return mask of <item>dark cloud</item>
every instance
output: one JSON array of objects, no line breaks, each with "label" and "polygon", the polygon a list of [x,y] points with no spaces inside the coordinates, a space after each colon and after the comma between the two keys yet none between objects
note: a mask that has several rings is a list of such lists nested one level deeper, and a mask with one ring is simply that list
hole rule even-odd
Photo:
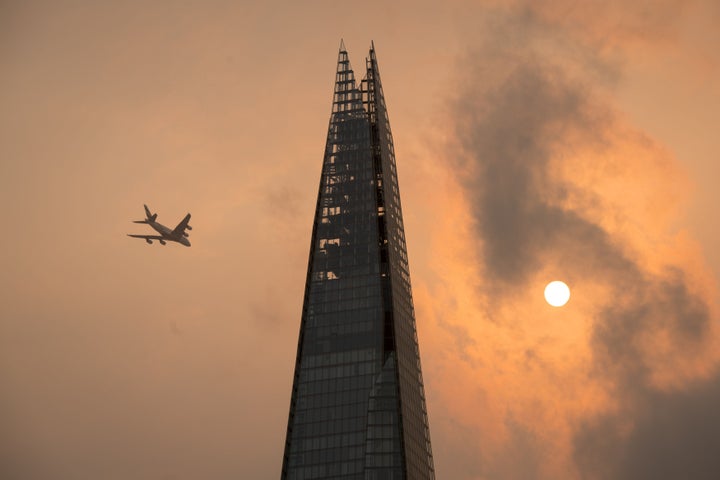
[{"label": "dark cloud", "polygon": [[[688,285],[686,272],[675,266],[651,272],[629,242],[584,210],[566,206],[569,194],[592,198],[593,193],[555,173],[555,167],[581,161],[576,154],[580,149],[592,151],[598,160],[616,147],[613,133],[624,129],[598,89],[597,72],[613,70],[612,64],[597,42],[603,26],[582,18],[597,29],[586,36],[564,25],[550,9],[544,12],[519,2],[520,7],[489,29],[485,44],[464,59],[462,85],[453,113],[461,152],[455,165],[470,204],[480,247],[483,277],[491,280],[481,287],[506,301],[548,265],[556,266],[575,281],[591,281],[607,287],[612,304],[600,305],[592,320],[592,366],[587,378],[599,380],[619,406],[617,411],[579,424],[573,438],[574,459],[582,478],[718,478],[720,471],[719,449],[720,423],[714,413],[720,399],[720,379],[697,383],[693,388],[667,393],[659,389],[656,378],[663,368],[673,369],[673,363],[698,358],[706,351],[712,319],[707,303]],[[584,46],[583,55],[573,60],[570,49],[549,55],[543,42],[564,37],[568,44],[574,41]],[[510,439],[517,444],[523,462],[530,466],[537,464],[538,446],[525,435]],[[663,35],[672,29],[667,15],[652,15],[647,24],[649,34]],[[644,24],[640,18],[629,15],[632,20],[621,25],[628,36]],[[521,424],[513,426],[512,432],[524,431]],[[631,164],[637,160],[629,157],[623,160]],[[558,28],[549,35],[551,24]],[[575,170],[582,171],[583,165],[578,163]]]},{"label": "dark cloud", "polygon": [[[621,269],[632,269],[631,263],[613,243],[611,238],[601,227],[572,210],[563,209],[559,203],[572,187],[553,177],[550,163],[567,140],[567,136],[580,134],[583,140],[603,144],[609,113],[591,104],[585,86],[567,78],[558,67],[534,61],[505,67],[507,73],[489,85],[480,82],[466,90],[458,109],[459,136],[464,148],[464,169],[472,174],[461,178],[471,199],[480,235],[484,244],[482,253],[487,274],[503,284],[516,285],[523,282],[545,262],[549,255],[570,264],[585,265],[587,271],[597,270],[598,264]],[[482,64],[482,56],[474,60]]]},{"label": "dark cloud", "polygon": [[617,302],[604,307],[596,320],[592,341],[598,368],[605,372],[612,372],[625,391],[646,388],[653,365],[647,365],[647,344],[642,340],[650,340],[659,332],[666,332],[673,341],[670,353],[680,355],[692,355],[698,347],[702,347],[705,336],[709,331],[711,319],[708,307],[704,301],[689,291],[682,273],[676,269],[671,269],[666,278],[644,277],[634,276],[632,286],[623,292],[617,292]]},{"label": "dark cloud", "polygon": [[638,407],[630,413],[601,416],[585,423],[579,428],[575,440],[575,460],[586,478],[610,478],[619,480],[632,479],[717,479],[720,471],[720,417],[715,413],[720,402],[720,377],[716,376],[707,381],[698,382],[688,389],[669,393],[645,390]]},{"label": "dark cloud", "polygon": [[[704,479],[717,478],[720,473],[720,461],[717,456],[720,433],[720,422],[715,412],[720,400],[720,376],[706,381],[697,381],[691,388],[667,392],[658,389],[652,382],[652,375],[662,368],[673,370],[674,363],[702,354],[713,320],[704,301],[690,292],[681,272],[673,269],[666,278],[651,277],[637,283],[626,295],[622,305],[607,305],[595,321],[592,344],[595,360],[593,375],[607,377],[613,397],[619,403],[619,411],[582,422],[574,437],[574,459],[585,478],[635,479],[640,478],[669,479],[683,478]],[[671,344],[662,348],[652,341],[659,334],[667,334]]]}]

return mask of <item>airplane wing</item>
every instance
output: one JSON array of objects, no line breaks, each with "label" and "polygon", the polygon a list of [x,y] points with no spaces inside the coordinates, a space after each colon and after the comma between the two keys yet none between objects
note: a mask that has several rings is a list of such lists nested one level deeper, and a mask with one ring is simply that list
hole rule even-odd
[{"label": "airplane wing", "polygon": [[189,226],[189,221],[191,217],[192,216],[188,213],[184,218],[174,229],[172,233],[176,235],[182,235],[184,234],[186,229],[192,230],[192,227]]},{"label": "airplane wing", "polygon": [[146,235],[128,234],[128,236],[135,238],[140,238],[148,240],[166,240],[163,236],[155,235]]}]

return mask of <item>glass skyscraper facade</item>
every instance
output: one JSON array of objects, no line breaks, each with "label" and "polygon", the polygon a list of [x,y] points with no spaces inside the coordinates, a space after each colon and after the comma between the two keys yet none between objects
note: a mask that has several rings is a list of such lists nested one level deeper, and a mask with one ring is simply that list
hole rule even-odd
[{"label": "glass skyscraper facade", "polygon": [[281,479],[291,480],[324,479],[351,479],[364,480],[435,479],[419,354],[393,143],[374,47],[370,49],[364,78],[357,83],[345,47],[341,44],[338,60],[334,95],[314,220]]}]

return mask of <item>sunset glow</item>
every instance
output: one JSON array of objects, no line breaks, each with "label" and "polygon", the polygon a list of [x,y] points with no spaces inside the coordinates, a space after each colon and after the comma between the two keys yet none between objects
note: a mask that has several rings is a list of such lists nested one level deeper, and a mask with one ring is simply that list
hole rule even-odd
[{"label": "sunset glow", "polygon": [[[309,2],[62,2],[41,0],[0,5],[0,193],[5,231],[0,237],[0,468],[3,478],[34,479],[277,479],[281,466],[311,238],[340,40],[353,52],[365,52],[374,40],[392,129],[433,456],[438,479],[630,480],[648,478],[720,478],[720,457],[712,447],[720,436],[720,242],[720,161],[720,4],[715,0],[548,0]],[[149,245],[128,237],[145,203],[171,224],[192,213],[192,247]],[[566,307],[550,308],[540,292],[557,277],[573,289]],[[364,69],[364,55],[350,58],[356,72]]]}]

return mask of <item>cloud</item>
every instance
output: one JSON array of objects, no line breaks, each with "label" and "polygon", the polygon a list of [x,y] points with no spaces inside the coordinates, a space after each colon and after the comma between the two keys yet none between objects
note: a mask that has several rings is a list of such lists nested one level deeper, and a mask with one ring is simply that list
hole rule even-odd
[{"label": "cloud", "polygon": [[[641,408],[634,409],[633,414],[600,416],[582,424],[575,437],[575,459],[584,474],[584,478],[611,478],[620,480],[644,478],[663,479],[689,478],[696,479],[715,479],[720,471],[720,459],[716,454],[719,448],[720,419],[714,413],[720,400],[720,377],[716,376],[708,380],[698,382],[684,390],[671,393],[645,390]],[[629,417],[633,422],[631,426],[626,425]]]},{"label": "cloud", "polygon": [[[625,119],[613,104],[612,83],[621,79],[624,58],[616,50],[624,45],[642,49],[672,41],[676,2],[644,3],[626,10],[617,2],[582,4],[558,1],[542,6],[520,1],[491,15],[481,43],[462,58],[456,96],[448,113],[453,125],[452,165],[472,224],[469,241],[479,262],[474,273],[474,300],[443,314],[438,324],[450,345],[463,345],[459,368],[489,396],[482,401],[496,407],[493,418],[464,420],[482,436],[481,478],[702,478],[720,475],[720,466],[708,447],[720,433],[720,423],[710,421],[695,429],[689,427],[712,415],[717,395],[715,343],[717,316],[702,280],[706,275],[699,251],[678,240],[677,205],[686,186],[676,160],[659,144]],[[581,294],[573,300],[574,322],[585,326],[552,327],[553,316],[543,312],[527,293],[559,273]],[[445,398],[451,410],[463,417],[461,402]],[[448,295],[460,281],[445,274]],[[468,293],[459,286],[456,296]]]},{"label": "cloud", "polygon": [[545,254],[560,247],[577,260],[593,261],[594,257],[587,255],[590,250],[612,261],[624,261],[615,251],[605,231],[597,225],[553,201],[553,197],[563,197],[570,186],[557,182],[552,175],[551,162],[567,133],[580,132],[587,136],[592,132],[602,132],[606,127],[602,121],[590,115],[588,101],[582,88],[564,79],[560,71],[533,62],[514,65],[495,89],[466,92],[458,111],[459,136],[467,154],[465,167],[471,173],[461,179],[466,188],[484,246],[483,254],[486,271],[504,285],[527,281],[529,273],[536,271]]}]

